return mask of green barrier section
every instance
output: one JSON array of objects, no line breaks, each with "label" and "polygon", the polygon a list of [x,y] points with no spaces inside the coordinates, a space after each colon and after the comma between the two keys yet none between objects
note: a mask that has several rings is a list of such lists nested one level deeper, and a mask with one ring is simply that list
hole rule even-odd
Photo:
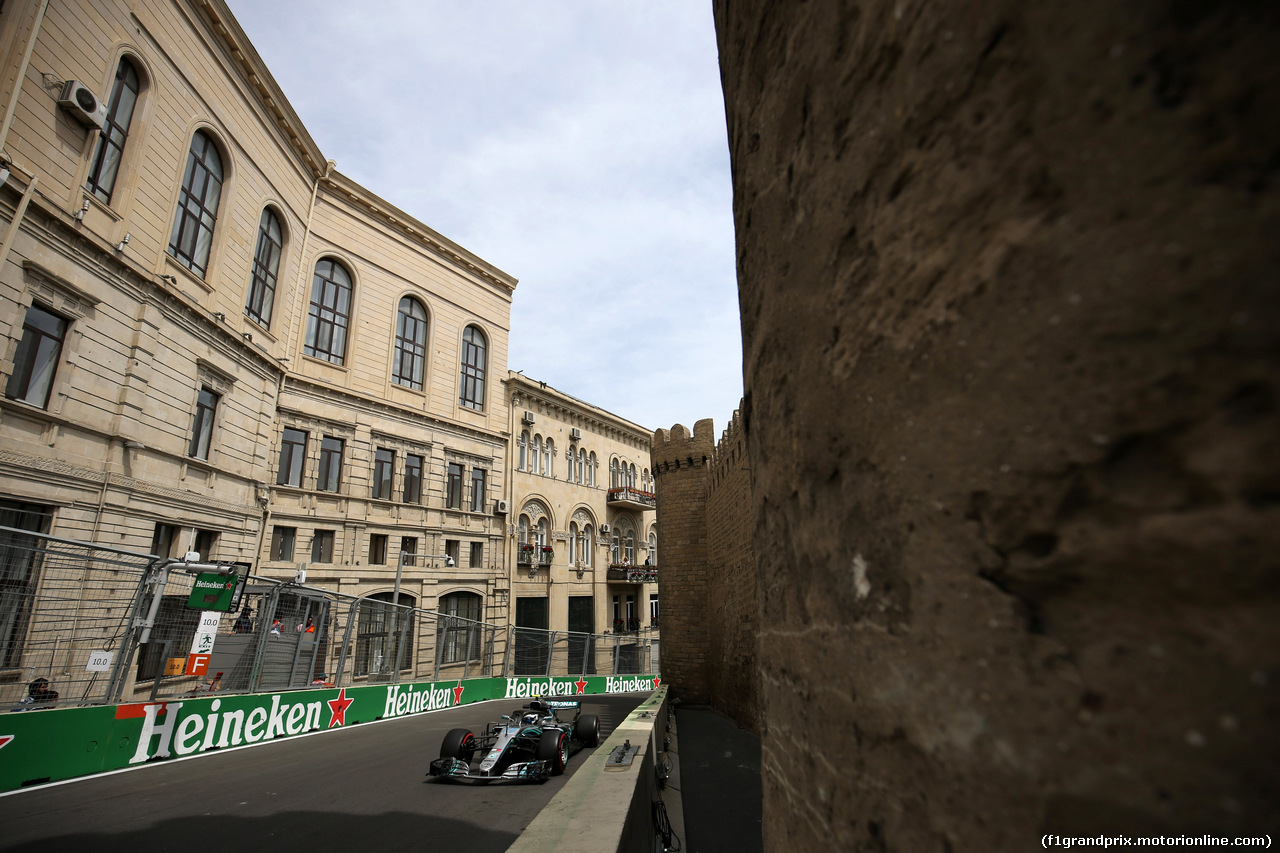
[{"label": "green barrier section", "polygon": [[359,723],[402,717],[492,699],[526,700],[538,696],[576,696],[656,690],[662,679],[656,675],[561,677],[507,677],[307,690],[281,693],[219,696],[206,694],[160,702],[22,712],[0,716],[0,791],[140,765],[145,763],[268,741],[315,731],[331,731]]}]

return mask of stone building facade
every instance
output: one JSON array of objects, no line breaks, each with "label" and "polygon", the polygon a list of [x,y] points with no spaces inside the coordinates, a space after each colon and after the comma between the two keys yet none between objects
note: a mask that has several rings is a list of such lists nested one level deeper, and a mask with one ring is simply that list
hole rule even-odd
[{"label": "stone building facade", "polygon": [[[577,633],[613,633],[633,638],[656,639],[659,626],[659,553],[653,481],[648,461],[649,432],[642,427],[514,371],[507,376],[506,389],[510,415],[511,455],[507,462],[511,487],[507,519],[506,557],[511,567],[512,625]],[[520,664],[535,670],[543,661],[535,656]]]},{"label": "stone building facade", "polygon": [[[1280,10],[1273,4],[1100,3],[791,3],[715,0],[733,174],[748,435],[758,576],[765,848],[769,850],[1026,850],[1052,835],[1258,837],[1280,822],[1280,587],[1274,555],[1280,551],[1280,339],[1279,260]],[[674,624],[667,634],[667,662],[679,657]],[[663,514],[670,556],[677,525]]]},{"label": "stone building facade", "polygon": [[[483,620],[504,622],[508,615],[505,518],[494,514],[494,500],[507,495],[508,402],[504,392],[511,299],[517,281],[338,172],[321,154],[222,0],[69,3],[13,0],[0,11],[0,96],[6,108],[0,144],[9,177],[0,192],[0,382],[0,522],[164,557],[197,550],[207,559],[244,562],[264,575],[289,578],[305,567],[308,582],[356,595],[387,596],[406,552],[402,600],[433,609],[450,596],[475,596]],[[445,552],[456,544],[469,556],[446,567]]]}]

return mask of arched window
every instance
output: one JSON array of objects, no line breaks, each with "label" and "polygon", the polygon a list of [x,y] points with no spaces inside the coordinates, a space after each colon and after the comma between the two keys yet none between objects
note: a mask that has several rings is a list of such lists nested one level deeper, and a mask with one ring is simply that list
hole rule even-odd
[{"label": "arched window", "polygon": [[[365,675],[392,672],[398,665],[402,670],[413,666],[415,597],[401,591],[399,598],[399,608],[394,605],[392,592],[383,592],[370,595],[359,603],[357,617],[354,675]],[[402,636],[406,640],[404,647],[400,645]]]},{"label": "arched window", "polygon": [[344,267],[332,259],[326,258],[316,263],[309,310],[309,316],[304,351],[307,355],[339,365],[344,363],[351,297],[352,285],[350,276]]},{"label": "arched window", "polygon": [[634,488],[636,484],[636,466],[632,463],[627,469],[627,481],[625,485],[631,488]]},{"label": "arched window", "polygon": [[566,481],[570,483],[574,482],[576,466],[575,462],[577,450],[571,444],[566,451]]},{"label": "arched window", "polygon": [[223,166],[221,157],[211,138],[201,130],[193,135],[168,249],[171,255],[202,278],[206,273],[219,204],[223,178]]},{"label": "arched window", "polygon": [[647,492],[653,492],[652,483],[650,477],[649,470],[645,467],[642,474],[642,489]]},{"label": "arched window", "polygon": [[568,565],[574,566],[578,558],[578,527],[576,522],[571,521],[569,525],[568,537]]},{"label": "arched window", "polygon": [[610,562],[616,565],[622,563],[621,554],[621,532],[615,525],[610,542]]},{"label": "arched window", "polygon": [[438,610],[440,616],[437,626],[437,642],[440,649],[440,663],[454,663],[480,659],[483,651],[480,625],[482,598],[479,594],[463,591],[446,594],[439,599]]},{"label": "arched window", "polygon": [[246,315],[265,327],[270,327],[280,259],[282,252],[282,230],[279,220],[269,208],[264,208],[260,220],[258,237],[252,269],[252,277],[245,309]]},{"label": "arched window", "polygon": [[395,348],[392,372],[393,382],[417,390],[423,390],[427,327],[427,316],[424,307],[416,299],[405,297],[400,300],[398,311]]},{"label": "arched window", "polygon": [[460,402],[462,406],[476,410],[484,410],[486,359],[487,345],[482,332],[474,326],[468,326],[464,331],[463,338],[461,366]]},{"label": "arched window", "polygon": [[531,462],[531,471],[536,474],[541,473],[542,455],[543,451],[542,438],[539,434],[534,436],[533,451]]},{"label": "arched window", "polygon": [[528,462],[528,452],[530,441],[530,435],[528,430],[524,430],[521,434],[519,442],[519,459],[518,470],[527,470]]},{"label": "arched window", "polygon": [[584,471],[586,464],[586,454],[585,450],[580,448],[577,455],[576,478],[576,482],[580,484],[584,483]]},{"label": "arched window", "polygon": [[584,566],[589,567],[593,566],[593,558],[594,550],[593,545],[592,526],[589,524],[583,526],[581,547],[582,559]]},{"label": "arched window", "polygon": [[140,90],[139,78],[135,68],[128,59],[121,59],[109,100],[105,126],[99,136],[85,187],[104,203],[110,203],[115,183],[127,138],[129,128]]},{"label": "arched window", "polygon": [[554,466],[555,450],[553,441],[548,437],[545,446],[544,467],[543,471],[548,477],[554,477]]},{"label": "arched window", "polygon": [[587,469],[587,475],[588,485],[592,487],[596,486],[596,472],[598,465],[598,463],[595,452],[591,452],[589,458],[589,463]]},{"label": "arched window", "polygon": [[650,532],[648,536],[648,557],[649,565],[656,567],[658,564],[657,556],[656,533]]},{"label": "arched window", "polygon": [[610,459],[610,488],[616,488],[620,485],[619,480],[618,461],[615,459]]},{"label": "arched window", "polygon": [[545,517],[539,520],[536,530],[536,544],[541,554],[540,549],[549,543],[548,528],[548,522]]}]

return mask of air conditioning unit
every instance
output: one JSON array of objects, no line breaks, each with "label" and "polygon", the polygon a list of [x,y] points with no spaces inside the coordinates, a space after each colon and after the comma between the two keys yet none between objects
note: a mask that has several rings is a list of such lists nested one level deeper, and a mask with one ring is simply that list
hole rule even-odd
[{"label": "air conditioning unit", "polygon": [[601,524],[599,529],[601,534],[606,536],[611,534],[611,530],[610,525],[606,524]]},{"label": "air conditioning unit", "polygon": [[69,80],[64,83],[57,102],[59,106],[66,110],[82,124],[102,130],[105,126],[107,115],[106,105],[94,92],[78,80]]},{"label": "air conditioning unit", "polygon": [[509,504],[507,500],[495,500],[494,505],[494,515],[506,515],[509,511]]},{"label": "air conditioning unit", "polygon": [[582,438],[582,431],[578,428],[571,428],[570,433],[570,439],[574,441],[580,441]]},{"label": "air conditioning unit", "polygon": [[304,585],[306,582],[307,572],[306,565],[302,564],[296,569],[294,583],[300,585]]},{"label": "air conditioning unit", "polygon": [[531,411],[526,410],[523,415],[522,421],[524,424],[531,425],[536,422],[536,418],[535,414]]}]

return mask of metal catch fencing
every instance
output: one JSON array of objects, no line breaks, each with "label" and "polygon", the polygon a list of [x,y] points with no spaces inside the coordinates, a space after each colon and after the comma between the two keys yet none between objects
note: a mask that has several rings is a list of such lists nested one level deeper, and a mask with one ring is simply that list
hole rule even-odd
[{"label": "metal catch fencing", "polygon": [[166,699],[215,692],[250,693],[333,686],[512,675],[641,674],[658,665],[658,638],[651,634],[588,634],[496,625],[383,600],[385,596],[354,597],[327,590],[243,574],[244,568],[231,564],[205,565],[204,570],[238,575],[236,600],[228,612],[199,609],[195,568],[189,564],[0,527],[0,710]]}]

